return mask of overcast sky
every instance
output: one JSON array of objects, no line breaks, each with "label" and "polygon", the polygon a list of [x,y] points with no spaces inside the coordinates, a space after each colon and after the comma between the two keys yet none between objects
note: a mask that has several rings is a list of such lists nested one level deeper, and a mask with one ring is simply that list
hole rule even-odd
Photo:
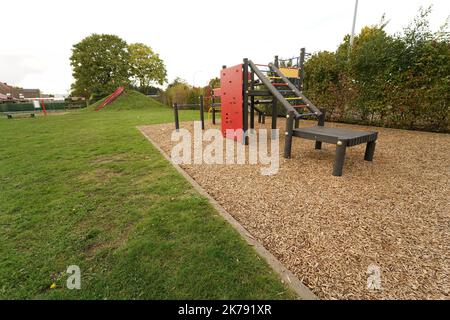
[{"label": "overcast sky", "polygon": [[[197,86],[205,85],[209,79],[218,75],[222,65],[237,65],[245,56],[259,63],[271,61],[275,53],[285,58],[297,55],[301,46],[306,47],[308,52],[323,50],[335,50],[345,34],[350,33],[355,0],[284,0],[280,1],[266,0],[233,0],[211,1],[193,0],[189,1],[175,0],[150,1],[140,0],[41,0],[37,1],[14,0],[1,2],[0,63],[0,81],[29,88],[39,88],[47,93],[67,93],[73,80],[69,60],[72,45],[92,33],[108,33],[118,35],[129,43],[142,42],[152,47],[166,63],[169,81],[178,76]],[[391,20],[386,31],[393,33],[399,31],[411,21],[421,6],[433,5],[434,9],[431,19],[433,28],[440,27],[450,13],[450,0],[360,0],[357,28],[378,23],[383,13]]]}]

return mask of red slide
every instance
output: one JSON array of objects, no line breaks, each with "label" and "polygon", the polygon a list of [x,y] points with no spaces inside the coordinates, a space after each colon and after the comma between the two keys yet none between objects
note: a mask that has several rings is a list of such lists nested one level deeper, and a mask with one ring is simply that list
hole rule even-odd
[{"label": "red slide", "polygon": [[107,105],[111,103],[124,92],[125,88],[123,87],[119,87],[109,96],[105,99],[105,101],[95,110],[97,111],[101,110],[103,108]]}]

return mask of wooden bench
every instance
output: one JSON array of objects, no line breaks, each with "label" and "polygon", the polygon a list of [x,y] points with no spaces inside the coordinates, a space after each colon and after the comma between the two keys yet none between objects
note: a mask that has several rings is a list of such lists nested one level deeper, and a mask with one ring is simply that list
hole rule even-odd
[{"label": "wooden bench", "polygon": [[12,119],[14,117],[21,117],[30,116],[32,118],[36,117],[34,112],[7,112],[5,114],[8,119]]}]

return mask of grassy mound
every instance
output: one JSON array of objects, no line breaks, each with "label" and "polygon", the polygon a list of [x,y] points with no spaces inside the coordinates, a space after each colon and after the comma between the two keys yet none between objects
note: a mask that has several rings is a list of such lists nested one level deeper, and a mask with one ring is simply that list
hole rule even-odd
[{"label": "grassy mound", "polygon": [[[110,104],[104,107],[101,111],[111,111],[134,110],[143,110],[151,108],[159,107],[163,107],[163,104],[143,94],[133,90],[125,90],[117,99]],[[89,106],[88,109],[90,111],[94,111],[104,102],[106,98],[104,98]]]}]

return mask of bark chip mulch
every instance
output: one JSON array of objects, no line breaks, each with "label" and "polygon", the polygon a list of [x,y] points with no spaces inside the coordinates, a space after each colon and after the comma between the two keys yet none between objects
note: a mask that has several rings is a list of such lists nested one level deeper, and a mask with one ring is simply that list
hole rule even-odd
[{"label": "bark chip mulch", "polygon": [[[335,146],[326,144],[321,151],[314,150],[314,142],[294,137],[292,159],[286,160],[282,157],[284,136],[280,133],[280,170],[275,176],[262,176],[259,165],[180,165],[192,177],[259,241],[320,298],[329,299],[450,299],[450,135],[327,123],[331,127],[341,127],[380,132],[373,163],[364,161],[364,145],[348,148],[343,177],[331,176]],[[173,124],[142,126],[143,131],[151,137],[167,154],[171,155]],[[368,290],[367,285],[371,265],[380,269],[381,290]],[[180,127],[193,131],[193,122],[183,122]],[[301,126],[312,126],[313,122],[303,122]],[[280,120],[279,128],[284,128],[284,120]],[[207,123],[207,128],[220,128]]]}]

